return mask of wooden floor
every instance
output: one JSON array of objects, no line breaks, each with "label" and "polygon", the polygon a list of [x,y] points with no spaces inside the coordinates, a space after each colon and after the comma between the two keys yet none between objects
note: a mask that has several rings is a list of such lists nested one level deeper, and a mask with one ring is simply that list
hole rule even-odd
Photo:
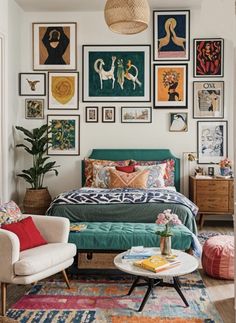
[{"label": "wooden floor", "polygon": [[[234,306],[234,282],[225,280],[219,280],[211,278],[205,275],[202,269],[199,270],[201,274],[207,290],[208,294],[215,305],[222,318],[224,323],[235,323]],[[16,302],[20,297],[24,295],[25,291],[31,288],[31,286],[27,286],[9,285],[7,292],[7,308]],[[213,221],[209,222],[205,221],[204,228],[199,232],[206,231],[215,231],[223,233],[229,232],[229,231],[233,232],[233,222],[229,222],[223,223],[218,221],[213,223]]]}]

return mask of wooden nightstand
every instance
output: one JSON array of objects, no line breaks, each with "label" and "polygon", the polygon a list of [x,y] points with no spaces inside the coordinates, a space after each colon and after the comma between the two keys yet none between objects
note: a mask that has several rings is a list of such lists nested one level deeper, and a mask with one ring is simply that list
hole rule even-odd
[{"label": "wooden nightstand", "polygon": [[230,178],[231,179],[227,179],[215,178],[209,179],[197,178],[193,176],[189,176],[189,198],[199,207],[200,223],[200,228],[202,229],[204,223],[204,219],[206,215],[222,214],[222,215],[234,213],[234,180]]}]

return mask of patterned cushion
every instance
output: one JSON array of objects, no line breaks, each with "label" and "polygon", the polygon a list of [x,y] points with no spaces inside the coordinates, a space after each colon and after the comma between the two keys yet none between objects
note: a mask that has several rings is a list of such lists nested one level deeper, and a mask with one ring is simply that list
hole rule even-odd
[{"label": "patterned cushion", "polygon": [[85,175],[86,179],[85,186],[91,187],[93,180],[93,171],[94,165],[113,166],[125,166],[129,165],[130,161],[131,160],[114,161],[106,160],[102,160],[85,158],[84,160],[85,166]]},{"label": "patterned cushion", "polygon": [[230,279],[234,279],[234,236],[220,235],[211,238],[206,241],[203,246],[202,260],[202,264],[203,268],[207,274],[213,277],[218,278]]},{"label": "patterned cushion", "polygon": [[109,170],[111,169],[115,169],[115,166],[107,166],[99,165],[95,164],[93,168],[93,181],[91,187],[98,188],[108,188],[108,184],[110,181],[110,174]]},{"label": "patterned cushion", "polygon": [[143,189],[147,188],[147,183],[149,172],[148,170],[137,171],[132,173],[127,173],[114,170],[111,169],[109,172],[110,172],[110,177],[109,188],[143,188]]},{"label": "patterned cushion", "polygon": [[164,176],[166,172],[166,163],[163,163],[163,164],[147,166],[135,166],[135,170],[149,170],[149,174],[147,182],[147,187],[150,188],[155,187],[153,188],[165,187],[165,183]]},{"label": "patterned cushion", "polygon": [[16,222],[21,219],[22,215],[22,214],[19,207],[18,206],[14,201],[11,201],[0,205],[0,226],[4,224],[9,224],[15,222]]}]

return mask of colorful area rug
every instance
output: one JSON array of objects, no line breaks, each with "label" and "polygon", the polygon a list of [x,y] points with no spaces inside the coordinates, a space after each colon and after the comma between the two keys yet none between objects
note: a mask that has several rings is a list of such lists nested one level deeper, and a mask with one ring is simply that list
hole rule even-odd
[{"label": "colorful area rug", "polygon": [[234,232],[230,231],[222,233],[224,232],[222,232],[208,231],[204,231],[198,234],[198,236],[199,242],[200,240],[201,245],[203,245],[205,241],[212,237],[220,235],[228,235],[233,236],[234,234]]},{"label": "colorful area rug", "polygon": [[103,323],[156,323],[160,322],[171,323],[223,323],[214,305],[210,300],[208,296],[204,285],[199,273],[197,271],[181,278],[182,290],[186,297],[190,305],[187,309],[175,289],[166,287],[156,288],[146,304],[142,312],[137,312],[138,309],[147,287],[137,287],[130,296],[126,295],[132,283],[132,279],[129,275],[108,277],[98,276],[82,277],[81,275],[78,280],[71,281],[71,290],[67,289],[64,282],[60,281],[52,281],[42,282],[36,285],[24,296],[8,310],[7,316],[16,320],[21,323],[30,322],[37,323],[41,322],[48,323],[54,322],[65,323],[73,322],[84,323],[98,322]]}]

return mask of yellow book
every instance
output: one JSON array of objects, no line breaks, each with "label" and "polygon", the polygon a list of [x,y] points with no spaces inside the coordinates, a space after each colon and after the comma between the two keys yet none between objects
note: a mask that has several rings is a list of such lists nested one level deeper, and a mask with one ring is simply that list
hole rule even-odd
[{"label": "yellow book", "polygon": [[87,225],[85,224],[72,224],[70,227],[70,231],[77,232],[84,231],[87,227]]},{"label": "yellow book", "polygon": [[162,256],[156,255],[155,255],[143,260],[139,260],[134,262],[134,265],[153,272],[156,273],[160,271],[166,270],[174,267],[180,264],[180,261],[178,260],[169,259]]}]

